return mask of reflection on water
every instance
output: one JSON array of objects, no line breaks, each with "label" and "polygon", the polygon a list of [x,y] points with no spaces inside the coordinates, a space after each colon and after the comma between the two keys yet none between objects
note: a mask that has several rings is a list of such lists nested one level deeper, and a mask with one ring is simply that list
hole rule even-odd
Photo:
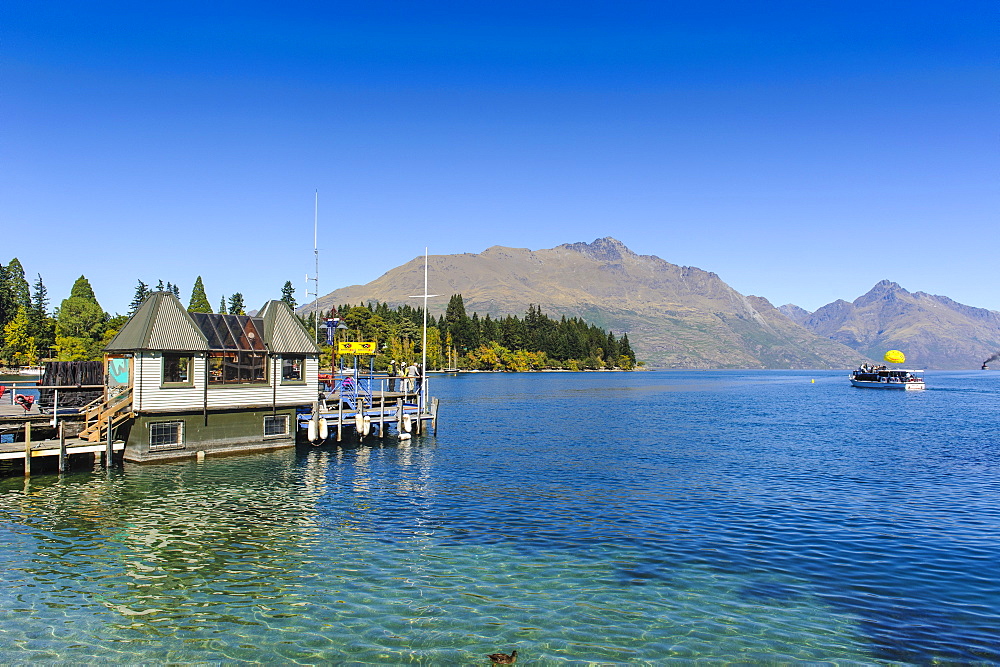
[{"label": "reflection on water", "polygon": [[440,435],[399,443],[388,440],[101,471],[0,481],[0,567],[7,585],[0,590],[0,661],[463,663],[515,646],[526,661],[654,662],[708,658],[753,662],[841,660],[918,662],[999,660],[1000,470],[996,446],[980,424],[1000,414],[1000,388],[959,374],[935,379],[942,391],[919,398],[845,388],[840,373],[695,373],[500,375],[436,380],[435,393],[445,399]]}]

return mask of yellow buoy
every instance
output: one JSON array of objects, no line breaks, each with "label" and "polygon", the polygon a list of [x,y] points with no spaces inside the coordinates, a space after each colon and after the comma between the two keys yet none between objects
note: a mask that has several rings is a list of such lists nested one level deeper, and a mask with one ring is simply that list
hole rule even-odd
[{"label": "yellow buoy", "polygon": [[905,355],[901,351],[897,350],[890,350],[885,353],[884,358],[885,361],[896,364],[905,362]]}]

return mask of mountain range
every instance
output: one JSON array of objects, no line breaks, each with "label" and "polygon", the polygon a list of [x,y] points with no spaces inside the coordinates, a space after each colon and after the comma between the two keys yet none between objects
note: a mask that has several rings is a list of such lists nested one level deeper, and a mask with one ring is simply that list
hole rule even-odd
[{"label": "mountain range", "polygon": [[841,343],[873,359],[880,359],[887,349],[901,349],[914,366],[933,368],[973,368],[1000,349],[1000,312],[960,304],[947,297],[918,292],[910,293],[895,282],[883,279],[867,293],[851,302],[837,300],[810,313],[791,304],[781,307],[782,312],[811,332]]},{"label": "mountain range", "polygon": [[[440,297],[429,302],[430,314],[442,314],[451,294],[462,294],[467,311],[486,316],[523,315],[532,303],[551,316],[577,316],[619,335],[627,333],[638,358],[654,368],[849,368],[865,360],[880,360],[886,349],[904,349],[913,365],[929,368],[972,368],[1000,347],[1000,313],[962,305],[944,297],[909,292],[886,280],[852,303],[839,300],[812,313],[791,304],[776,308],[764,297],[740,294],[711,272],[672,264],[656,256],[636,254],[615,238],[605,237],[590,243],[571,243],[540,250],[494,246],[481,252],[428,257],[429,286]],[[410,295],[423,293],[425,260],[420,256],[369,283],[341,288],[318,299],[319,310],[380,300],[390,305],[417,304]],[[299,312],[311,311],[315,304],[307,304]]]}]

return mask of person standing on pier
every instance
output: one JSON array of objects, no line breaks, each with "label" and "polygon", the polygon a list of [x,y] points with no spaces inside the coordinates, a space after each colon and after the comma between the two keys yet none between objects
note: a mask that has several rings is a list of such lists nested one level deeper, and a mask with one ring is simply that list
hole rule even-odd
[{"label": "person standing on pier", "polygon": [[389,377],[388,382],[388,392],[395,392],[396,384],[396,377],[398,374],[398,365],[397,361],[393,359],[389,366],[388,373]]},{"label": "person standing on pier", "polygon": [[412,362],[406,369],[406,393],[413,393],[416,385],[416,379],[418,375],[418,369],[416,363]]}]

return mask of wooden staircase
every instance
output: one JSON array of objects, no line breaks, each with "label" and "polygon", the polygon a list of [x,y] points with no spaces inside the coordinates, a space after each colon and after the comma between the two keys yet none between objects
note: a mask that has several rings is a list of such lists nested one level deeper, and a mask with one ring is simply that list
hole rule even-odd
[{"label": "wooden staircase", "polygon": [[109,399],[100,398],[85,406],[82,411],[85,417],[85,427],[80,433],[78,437],[89,442],[100,442],[106,437],[109,421],[112,428],[134,416],[132,409],[132,390],[130,386],[127,390]]}]

